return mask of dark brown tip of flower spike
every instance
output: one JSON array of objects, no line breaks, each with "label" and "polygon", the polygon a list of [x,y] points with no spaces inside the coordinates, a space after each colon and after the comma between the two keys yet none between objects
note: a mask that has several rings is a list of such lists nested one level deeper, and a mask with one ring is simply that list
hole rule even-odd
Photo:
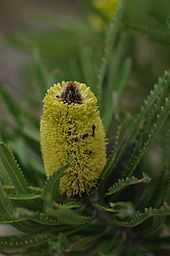
[{"label": "dark brown tip of flower spike", "polygon": [[81,94],[79,89],[79,85],[78,87],[77,83],[73,82],[67,82],[64,87],[62,91],[60,96],[62,101],[65,103],[70,104],[82,104],[82,99]]}]

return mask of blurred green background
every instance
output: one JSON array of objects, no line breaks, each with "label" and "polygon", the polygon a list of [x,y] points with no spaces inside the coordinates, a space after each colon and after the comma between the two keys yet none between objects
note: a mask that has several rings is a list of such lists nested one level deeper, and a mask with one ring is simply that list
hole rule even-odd
[{"label": "blurred green background", "polygon": [[[75,51],[84,51],[78,61],[80,61],[89,50],[87,46],[93,46],[99,48],[98,56],[103,50],[103,42],[106,33],[101,33],[105,30],[104,26],[99,24],[97,30],[94,24],[98,23],[95,19],[96,11],[93,5],[93,1],[74,0],[72,1],[67,0],[59,1],[52,0],[48,1],[25,1],[19,0],[11,1],[0,0],[0,84],[9,87],[15,97],[24,97],[25,76],[23,79],[23,69],[24,64],[32,63],[32,51],[38,49],[41,56],[51,72],[56,73],[57,80],[66,79],[75,79],[79,80],[85,78],[79,73],[78,77],[75,68],[71,66],[75,59],[70,60],[70,55],[75,56]],[[129,34],[129,46],[125,53],[133,59],[133,70],[129,87],[134,95],[134,103],[141,103],[143,99],[142,95],[148,92],[156,78],[169,66],[169,33],[170,5],[168,0],[161,1],[143,0],[145,1],[134,0],[132,1],[123,1],[126,8],[126,12],[124,18],[125,23],[128,24],[126,28]],[[65,65],[65,58],[68,54],[67,73],[67,77],[62,68]],[[97,14],[102,14],[100,18],[106,20],[104,14],[99,12]],[[81,44],[80,50],[76,47]],[[140,87],[141,91],[139,95],[138,92]],[[91,77],[92,83],[95,79]],[[61,68],[57,64],[59,61]],[[146,87],[146,92],[142,89]]]},{"label": "blurred green background", "polygon": [[[42,33],[50,30],[50,31],[55,29],[64,23],[67,23],[75,17],[80,16],[80,10],[79,1],[68,1],[70,0],[60,1],[51,0],[49,1],[22,1],[24,0],[8,1],[2,0],[0,3],[0,65],[0,80],[1,84],[5,84],[5,86],[9,86],[11,91],[13,92],[15,96],[19,96],[23,93],[20,72],[23,64],[31,62],[31,57],[30,53],[26,52],[21,49],[15,49],[9,45],[8,46],[6,40],[10,35],[14,36],[18,34],[19,39],[21,36],[27,38],[24,40],[30,40],[31,42],[30,34]],[[16,88],[20,88],[18,89],[16,93]]]}]

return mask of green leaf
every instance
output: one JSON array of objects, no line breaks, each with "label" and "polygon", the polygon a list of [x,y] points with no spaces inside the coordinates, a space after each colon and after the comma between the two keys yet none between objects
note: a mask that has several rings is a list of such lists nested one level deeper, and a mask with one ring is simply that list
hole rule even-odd
[{"label": "green leaf", "polygon": [[43,243],[47,242],[50,238],[50,234],[44,233],[40,234],[36,234],[26,235],[14,236],[4,237],[0,237],[0,249],[13,249],[20,248],[18,249],[25,247],[36,246],[42,243]]},{"label": "green leaf", "polygon": [[[94,93],[96,93],[95,90],[96,90],[96,86],[91,86],[96,84],[96,73],[97,73],[95,63],[97,57],[98,56],[94,55],[94,49],[91,47],[86,47],[81,49],[80,54],[81,67],[85,83],[91,87]],[[96,48],[95,51],[96,53]]]},{"label": "green leaf", "polygon": [[81,215],[77,212],[74,210],[69,208],[69,206],[67,207],[68,206],[64,204],[62,205],[58,205],[57,209],[49,211],[50,216],[56,217],[59,224],[66,225],[75,225],[88,224],[88,223],[90,219],[89,217]]},{"label": "green leaf", "polygon": [[6,216],[2,217],[1,215],[0,218],[0,224],[9,224],[13,225],[17,224],[21,222],[21,223],[26,221],[27,219],[23,217],[24,218],[14,218],[10,217],[12,218]]},{"label": "green leaf", "polygon": [[[15,208],[15,206],[7,196],[6,192],[4,190],[2,185],[0,183],[0,223],[3,224],[11,224],[19,230],[25,232],[32,232],[40,228],[34,225],[33,227],[33,223],[28,220],[33,220],[31,219],[33,214],[28,214],[29,211],[24,209],[21,210],[22,214],[19,214],[19,210]],[[27,214],[25,214],[26,212]],[[0,247],[1,249],[1,245]]]},{"label": "green leaf", "polygon": [[170,106],[170,72],[165,71],[163,77],[158,80],[158,83],[145,101],[143,106],[137,118],[136,118],[131,139],[134,146],[130,156],[127,163],[127,168],[123,175],[131,175],[137,166],[150,145],[153,138],[160,130],[167,119],[169,114]]},{"label": "green leaf", "polygon": [[[129,74],[130,70],[127,71],[127,60],[124,61],[124,52],[126,48],[127,42],[127,36],[124,32],[121,36],[121,38],[119,44],[115,47],[109,62],[108,69],[106,76],[105,82],[103,86],[102,105],[103,109],[102,110],[102,115],[104,124],[106,129],[108,129],[109,128],[113,117],[113,113],[117,113],[118,109],[118,105],[120,94],[121,91],[122,93],[123,87],[127,81],[121,81],[120,77],[124,78],[123,77],[128,79],[128,75],[126,74]],[[128,64],[128,68],[130,67]]]},{"label": "green leaf", "polygon": [[0,142],[0,165],[2,169],[0,171],[2,170],[2,175],[4,175],[4,179],[10,181],[10,184],[5,184],[8,185],[14,185],[16,192],[16,194],[25,193],[27,193],[27,183],[13,155],[10,151],[6,145]]},{"label": "green leaf", "polygon": [[29,187],[28,188],[28,192],[27,194],[19,193],[21,194],[16,194],[16,192],[14,186],[3,186],[3,187],[6,192],[8,199],[9,199],[14,203],[16,207],[22,208],[26,208],[31,209],[35,211],[40,210],[43,204],[42,192],[41,189],[33,189]]},{"label": "green leaf", "polygon": [[60,224],[59,224],[56,216],[53,217],[43,213],[39,213],[35,214],[31,215],[33,216],[28,217],[32,222],[43,225],[48,226],[52,226],[52,227],[56,226],[60,226]]},{"label": "green leaf", "polygon": [[98,78],[97,89],[97,95],[101,109],[101,113],[105,128],[108,129],[111,123],[113,117],[113,113],[117,111],[118,104],[118,100],[125,84],[126,84],[130,70],[130,66],[126,59],[124,62],[124,55],[127,48],[128,42],[128,37],[126,32],[121,33],[121,24],[120,20],[121,20],[124,13],[124,5],[120,3],[120,8],[119,8],[116,16],[112,22],[108,31],[104,52],[104,57],[102,61],[100,70]]},{"label": "green leaf", "polygon": [[110,207],[105,207],[98,204],[96,204],[96,207],[99,209],[104,210],[104,211],[109,213],[113,213],[115,217],[116,216],[120,218],[120,219],[124,219],[130,216],[133,216],[134,212],[134,208],[131,202],[116,202],[114,203],[110,203]]},{"label": "green leaf", "polygon": [[11,195],[7,197],[10,199],[16,201],[31,201],[29,200],[33,201],[32,200],[40,199],[41,198],[41,194],[22,194],[18,195]]},{"label": "green leaf", "polygon": [[[104,176],[103,184],[102,185],[105,189],[110,186],[114,176],[120,177],[122,174],[125,178],[127,176],[131,176],[136,168],[140,162],[145,153],[148,149],[153,139],[160,130],[167,119],[169,115],[170,107],[170,72],[166,71],[163,77],[159,79],[158,84],[156,84],[148,97],[145,101],[138,115],[134,119],[129,121],[129,128],[127,134],[123,138],[117,148],[114,150],[112,158],[107,164],[103,174]],[[119,171],[123,168],[123,173]]]},{"label": "green leaf", "polygon": [[155,0],[153,6],[152,1],[146,1],[144,0],[143,2],[139,3],[139,1],[134,0],[129,3],[125,4],[127,7],[126,15],[122,20],[122,25],[125,30],[130,32],[130,33],[134,32],[139,33],[146,35],[152,40],[165,45],[169,45],[170,43],[170,35],[168,17],[169,19],[169,1],[165,0],[164,0],[161,4],[159,0]]},{"label": "green leaf", "polygon": [[101,238],[101,234],[99,235],[94,236],[90,236],[83,238],[77,239],[75,243],[74,241],[68,249],[66,249],[67,254],[68,253],[74,253],[72,252],[79,253],[77,252],[81,253],[85,252],[87,250],[94,249],[94,247],[97,241]]},{"label": "green leaf", "polygon": [[143,173],[143,177],[141,178],[140,179],[133,176],[132,177],[128,177],[121,179],[118,180],[118,182],[114,183],[112,187],[109,188],[107,194],[106,192],[106,196],[108,196],[113,195],[113,194],[118,192],[128,187],[128,186],[137,184],[142,183],[148,183],[146,184],[150,183],[151,180],[147,174]]},{"label": "green leaf", "polygon": [[170,206],[165,203],[166,204],[162,205],[159,209],[151,208],[153,207],[147,208],[146,207],[144,212],[137,211],[134,215],[130,217],[125,221],[115,220],[114,223],[120,226],[125,227],[135,227],[141,224],[145,221],[152,217],[157,216],[170,216]]},{"label": "green leaf", "polygon": [[73,225],[77,226],[85,224],[83,225],[85,225],[89,223],[89,218],[86,216],[80,215],[79,213],[72,209],[64,205],[58,205],[57,209],[50,209],[47,214],[43,213],[27,213],[22,214],[22,210],[20,211],[21,215],[19,215],[20,219],[22,217],[26,217],[36,223],[49,226],[57,226],[64,230],[70,228],[68,227]]},{"label": "green leaf", "polygon": [[54,251],[57,255],[64,255],[64,252],[67,247],[68,247],[69,243],[68,236],[67,238],[66,234],[60,233],[56,238],[56,239],[49,241],[50,249],[50,251],[52,251],[54,255]]},{"label": "green leaf", "polygon": [[5,216],[5,218],[9,218],[13,217],[14,208],[12,202],[8,199],[7,195],[2,186],[1,181],[0,184],[0,214],[1,216]]},{"label": "green leaf", "polygon": [[102,172],[100,177],[101,179],[101,184],[105,179],[105,175],[106,177],[109,173],[110,175],[110,170],[112,170],[112,167],[114,163],[116,156],[116,151],[115,153],[113,150],[112,155],[110,159],[109,158]]},{"label": "green leaf", "polygon": [[119,99],[120,101],[121,97],[126,85],[127,85],[127,82],[130,75],[132,64],[132,60],[129,58],[128,58],[123,62],[125,63],[120,63],[121,67],[118,72],[117,79],[117,81],[115,83],[115,92],[113,96],[114,112],[117,113],[118,111],[119,103]]},{"label": "green leaf", "polygon": [[[37,127],[34,126],[29,123],[24,122],[24,127],[23,125],[22,130],[19,131],[25,140],[29,142],[29,140],[32,142],[37,143],[39,146],[40,140],[39,136],[40,138],[39,129],[38,131]],[[31,122],[31,120],[28,121]],[[38,123],[38,120],[37,121]]]},{"label": "green leaf", "polygon": [[68,166],[66,166],[57,170],[48,180],[44,189],[43,197],[44,199],[44,207],[48,212],[48,209],[53,208],[53,203],[58,199],[60,192],[59,186],[60,182],[60,178],[64,175],[64,172],[67,167]]},{"label": "green leaf", "polygon": [[33,52],[34,68],[36,72],[36,74],[38,78],[40,93],[41,96],[45,96],[44,95],[46,91],[49,87],[51,83],[50,79],[48,78],[50,77],[48,72],[46,68],[40,55],[40,53],[38,49],[34,49]]},{"label": "green leaf", "polygon": [[12,116],[16,122],[19,126],[22,125],[21,120],[21,111],[19,107],[18,108],[18,103],[16,102],[15,101],[10,94],[5,88],[5,87],[0,86],[0,96],[7,107],[7,108],[9,112]]},{"label": "green leaf", "polygon": [[99,74],[98,77],[98,82],[96,86],[97,93],[97,97],[99,101],[100,106],[102,107],[102,96],[104,80],[107,73],[108,65],[109,65],[110,57],[112,53],[113,46],[116,39],[117,34],[119,27],[117,24],[116,27],[114,22],[112,22],[107,33],[106,40],[106,42],[104,52],[104,57],[102,60],[102,61]]}]

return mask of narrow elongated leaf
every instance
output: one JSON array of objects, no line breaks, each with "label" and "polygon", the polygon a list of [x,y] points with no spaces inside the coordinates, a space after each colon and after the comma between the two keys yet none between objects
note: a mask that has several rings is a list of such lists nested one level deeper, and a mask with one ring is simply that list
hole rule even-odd
[{"label": "narrow elongated leaf", "polygon": [[[124,13],[124,6],[120,1],[120,5],[116,16],[112,22],[109,29],[107,34],[103,60],[102,61],[100,70],[98,78],[97,89],[97,94],[101,108],[101,113],[105,128],[108,129],[111,123],[113,117],[113,113],[117,111],[118,102],[118,98],[123,88],[126,83],[125,79],[128,79],[130,69],[130,65],[127,65],[127,61],[124,61],[124,54],[127,47],[128,38],[126,32],[122,33],[120,20],[121,20]],[[119,91],[119,87],[121,88]]]},{"label": "narrow elongated leaf", "polygon": [[[118,147],[114,152],[111,161],[108,161],[107,167],[104,171],[104,176],[105,178],[102,185],[105,189],[111,185],[116,177],[120,178],[122,174],[124,177],[132,175],[151,143],[154,136],[158,133],[168,117],[170,109],[170,72],[166,71],[163,77],[159,79],[158,83],[151,92],[144,104],[140,112],[134,119],[129,122],[129,130],[127,135],[123,137]],[[119,171],[122,169],[123,173]]]},{"label": "narrow elongated leaf", "polygon": [[140,179],[133,176],[132,177],[128,177],[121,179],[118,180],[118,182],[114,183],[112,187],[111,186],[106,194],[108,196],[113,195],[113,194],[118,192],[122,190],[131,185],[133,185],[141,183],[148,183],[152,180],[145,174],[142,175],[144,176]]},{"label": "narrow elongated leaf", "polygon": [[21,125],[21,112],[19,107],[18,106],[17,102],[15,102],[15,101],[10,94],[5,88],[5,87],[0,86],[0,99],[1,97],[3,101],[8,109],[9,112],[12,116],[18,125]]},{"label": "narrow elongated leaf", "polygon": [[116,224],[120,226],[129,227],[135,227],[141,224],[148,219],[155,216],[170,216],[170,206],[169,206],[165,204],[164,205],[159,208],[160,209],[155,209],[151,207],[150,208],[146,208],[144,212],[137,211],[132,217],[130,217],[125,221],[120,221],[116,220],[115,223]]},{"label": "narrow elongated leaf", "polygon": [[126,170],[123,175],[131,175],[140,161],[147,149],[151,142],[153,138],[161,128],[167,119],[169,114],[170,106],[170,72],[165,72],[163,77],[158,81],[158,85],[156,85],[154,89],[148,97],[143,106],[139,114],[134,127],[136,130],[134,134],[132,134],[132,141],[134,144],[134,146],[128,161]]},{"label": "narrow elongated leaf", "polygon": [[0,181],[0,215],[3,216],[8,217],[6,218],[13,216],[13,210],[14,210],[13,206],[11,202],[8,198],[5,191],[4,190]]},{"label": "narrow elongated leaf", "polygon": [[0,224],[9,224],[14,225],[20,222],[24,222],[28,219],[24,218],[14,218],[10,217],[12,218],[8,217],[4,217],[6,216],[2,217],[1,215],[0,220]]},{"label": "narrow elongated leaf", "polygon": [[72,243],[70,247],[67,249],[66,250],[67,253],[71,252],[74,253],[72,252],[79,253],[77,252],[82,253],[87,250],[94,248],[95,245],[98,240],[101,239],[101,234],[94,236],[89,236],[76,240],[76,242]]},{"label": "narrow elongated leaf", "polygon": [[9,195],[8,198],[12,200],[20,201],[24,201],[22,200],[26,201],[30,201],[34,200],[39,199],[41,198],[41,194],[22,194],[20,195]]},{"label": "narrow elongated leaf", "polygon": [[34,234],[28,235],[16,236],[4,237],[0,237],[0,249],[7,249],[20,248],[25,247],[36,246],[49,240],[50,238],[50,234],[44,233],[40,234]]},{"label": "narrow elongated leaf", "polygon": [[128,58],[123,62],[125,63],[120,63],[121,67],[118,73],[117,77],[117,81],[115,83],[115,87],[117,87],[113,93],[113,112],[115,113],[119,113],[120,105],[120,101],[123,93],[126,86],[131,72],[132,62],[130,58]]},{"label": "narrow elongated leaf", "polygon": [[[21,193],[27,193],[27,183],[14,157],[6,145],[2,143],[0,143],[0,161],[1,165],[0,165],[3,169],[2,174],[5,175],[5,180],[10,180],[10,185],[13,184],[15,188],[16,192],[16,193],[20,194]],[[0,171],[1,173],[1,169]]]},{"label": "narrow elongated leaf", "polygon": [[79,214],[73,210],[72,210],[68,208],[63,206],[59,207],[55,212],[56,217],[58,218],[58,222],[61,224],[70,225],[76,225],[85,224],[89,222],[89,218],[87,216],[83,216]]},{"label": "narrow elongated leaf", "polygon": [[116,25],[116,27],[114,22],[112,22],[108,31],[107,37],[106,38],[106,42],[104,52],[104,59],[103,57],[102,61],[99,74],[98,77],[98,82],[96,88],[97,91],[96,91],[99,102],[102,107],[102,92],[104,80],[107,73],[108,65],[109,65],[110,57],[112,53],[113,46],[116,39],[118,28],[119,30],[119,25]]},{"label": "narrow elongated leaf", "polygon": [[130,216],[133,216],[134,212],[135,212],[132,203],[128,202],[116,202],[114,203],[110,203],[110,207],[105,207],[98,204],[96,204],[96,207],[99,209],[106,211],[106,212],[114,214],[114,216],[116,216],[122,219],[124,219]]},{"label": "narrow elongated leaf", "polygon": [[152,26],[152,28],[147,25],[147,26],[144,24],[138,24],[127,22],[122,22],[122,24],[126,30],[137,32],[139,32],[148,36],[153,40],[159,43],[166,45],[170,45],[170,34],[169,29],[167,29],[164,25],[164,28],[158,28],[160,29],[154,28]]},{"label": "narrow elongated leaf", "polygon": [[[125,78],[126,76],[125,71],[127,74],[127,69],[126,71],[125,66],[127,66],[127,62],[125,61],[124,63],[123,58],[124,52],[126,48],[127,40],[127,35],[124,33],[121,37],[121,39],[117,47],[115,47],[111,56],[110,55],[110,60],[106,76],[105,82],[103,86],[103,94],[102,101],[103,99],[102,105],[103,107],[102,114],[105,127],[107,129],[110,127],[111,121],[113,117],[113,113],[115,113],[118,109],[118,102],[119,86],[123,86],[121,85],[123,84],[119,83],[120,80],[120,76]],[[123,87],[121,87],[120,91],[121,89],[122,91]]]},{"label": "narrow elongated leaf", "polygon": [[57,200],[59,196],[59,189],[60,179],[64,174],[64,172],[67,167],[65,166],[56,171],[53,176],[51,176],[47,182],[45,187],[44,190],[43,196],[44,200],[44,206],[47,210],[53,207],[53,202]]},{"label": "narrow elongated leaf", "polygon": [[[32,113],[24,108],[23,107],[23,106],[18,104],[18,103],[11,95],[5,87],[0,86],[0,97],[5,105],[8,111],[8,112],[13,118],[17,127],[17,131],[18,130],[24,134],[26,136],[30,136],[31,138],[31,132],[27,131],[24,130],[27,129],[23,126],[26,124],[26,121],[31,123],[33,128],[32,129],[38,128],[39,126],[38,120],[36,116]],[[32,136],[34,140],[37,140],[33,134]],[[29,134],[29,135],[27,134],[28,132]]]},{"label": "narrow elongated leaf", "polygon": [[39,84],[40,90],[40,94],[42,97],[50,85],[49,76],[48,71],[47,71],[45,66],[41,57],[38,49],[34,49],[33,53],[33,57],[35,65],[33,66],[35,66],[36,74],[38,77]]}]

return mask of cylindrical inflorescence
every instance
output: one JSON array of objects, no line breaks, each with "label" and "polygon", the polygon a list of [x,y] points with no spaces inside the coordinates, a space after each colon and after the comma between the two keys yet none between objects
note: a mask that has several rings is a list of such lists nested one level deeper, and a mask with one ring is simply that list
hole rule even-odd
[{"label": "cylindrical inflorescence", "polygon": [[99,177],[106,162],[106,142],[104,129],[97,106],[97,99],[90,89],[85,84],[76,82],[64,82],[53,85],[48,91],[44,99],[43,111],[40,130],[41,136],[41,146],[43,159],[46,172],[48,177],[52,175],[62,166],[68,165],[68,167],[65,171],[63,176],[60,180],[60,188],[61,194],[65,194],[69,197],[77,195],[80,196],[84,193],[86,193],[95,185],[98,178]]}]

